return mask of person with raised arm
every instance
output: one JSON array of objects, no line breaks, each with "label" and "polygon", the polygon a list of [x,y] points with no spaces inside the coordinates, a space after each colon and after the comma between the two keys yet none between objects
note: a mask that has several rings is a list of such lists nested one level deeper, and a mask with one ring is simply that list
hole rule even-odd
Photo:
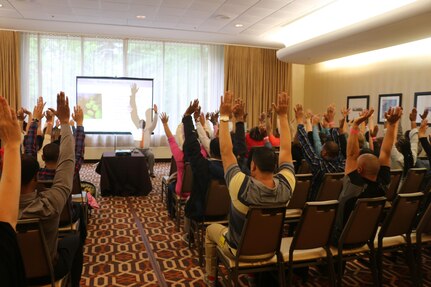
[{"label": "person with raised arm", "polygon": [[343,229],[358,198],[369,198],[385,196],[385,192],[390,182],[390,170],[391,150],[395,140],[398,127],[398,123],[402,113],[402,109],[399,107],[395,108],[391,108],[384,114],[387,122],[387,131],[384,137],[378,159],[373,153],[365,153],[361,155],[360,152],[358,137],[360,125],[373,115],[374,110],[365,111],[362,115],[354,120],[350,132],[347,144],[347,154],[345,170],[345,176],[343,182],[343,189],[339,198],[339,206],[333,236],[333,244],[336,245]]},{"label": "person with raised arm", "polygon": [[25,272],[23,263],[16,236],[15,229],[18,218],[21,174],[20,148],[21,142],[21,129],[19,125],[16,113],[10,108],[4,97],[0,97],[0,139],[4,148],[3,167],[0,182],[0,242],[0,271],[1,285],[15,287],[26,286]]},{"label": "person with raised arm", "polygon": [[39,170],[39,165],[35,157],[24,155],[21,160],[22,167],[21,180],[21,192],[19,210],[19,219],[41,218],[46,240],[54,270],[55,279],[57,280],[63,277],[70,271],[71,275],[72,286],[79,286],[82,269],[83,259],[83,252],[81,239],[79,234],[70,235],[58,240],[58,228],[60,220],[60,215],[72,191],[73,177],[75,165],[75,156],[73,142],[73,136],[69,125],[70,111],[68,99],[62,91],[57,96],[57,110],[50,109],[59,120],[61,125],[61,135],[58,160],[55,170],[55,174],[52,187],[41,192],[36,192],[37,180],[37,174]]},{"label": "person with raised arm", "polygon": [[206,283],[210,286],[215,285],[216,257],[216,251],[217,245],[221,247],[223,251],[229,253],[237,248],[244,224],[249,205],[264,206],[279,204],[286,204],[290,199],[295,186],[295,180],[291,149],[291,136],[287,116],[289,98],[287,93],[279,93],[278,98],[278,105],[273,104],[274,111],[278,114],[280,125],[280,142],[279,165],[278,173],[274,174],[276,163],[276,155],[272,149],[265,147],[256,148],[253,154],[251,166],[251,177],[241,171],[234,153],[229,127],[229,120],[232,113],[238,113],[239,104],[233,105],[233,94],[228,90],[221,99],[220,110],[220,121],[219,134],[221,154],[226,183],[228,187],[231,199],[231,206],[228,227],[218,224],[211,224],[206,230],[205,249],[206,270],[205,279]]}]

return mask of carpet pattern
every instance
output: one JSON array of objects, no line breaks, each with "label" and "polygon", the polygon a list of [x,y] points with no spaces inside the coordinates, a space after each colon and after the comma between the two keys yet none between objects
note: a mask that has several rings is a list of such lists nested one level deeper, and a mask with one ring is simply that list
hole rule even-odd
[{"label": "carpet pattern", "polygon": [[[165,204],[161,202],[160,192],[161,188],[161,177],[169,173],[169,163],[162,162],[155,165],[156,178],[152,179],[153,190],[147,197],[97,197],[101,209],[93,210],[88,227],[88,236],[84,252],[84,268],[81,282],[81,286],[179,286],[205,286],[203,279],[204,269],[198,265],[198,253],[195,248],[189,249],[187,244],[182,240],[183,231],[176,231],[174,221],[168,217]],[[408,267],[404,260],[404,255],[400,254],[396,261],[388,257],[384,258],[384,286],[412,286]],[[372,275],[367,266],[361,261],[356,260],[347,263],[345,275],[343,278],[344,286],[372,286]],[[308,281],[302,285],[300,278],[295,276],[294,286],[329,286],[328,277],[320,272],[318,268],[310,268]],[[95,164],[84,164],[81,171],[81,179],[99,186],[100,175],[95,174]],[[427,251],[424,254],[424,286],[431,286],[431,252]],[[246,280],[242,277],[241,286],[247,286]],[[270,286],[270,282],[263,282],[263,286]]]}]

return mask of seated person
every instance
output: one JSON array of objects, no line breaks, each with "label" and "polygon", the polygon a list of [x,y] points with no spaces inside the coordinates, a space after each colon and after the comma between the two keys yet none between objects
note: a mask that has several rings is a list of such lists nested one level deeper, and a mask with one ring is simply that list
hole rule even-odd
[{"label": "seated person", "polygon": [[21,190],[19,213],[19,219],[40,218],[44,229],[47,245],[50,251],[50,255],[54,269],[55,279],[59,279],[65,276],[70,271],[71,275],[72,286],[79,286],[83,260],[83,253],[81,240],[79,235],[69,235],[58,241],[58,228],[60,219],[60,215],[72,191],[73,175],[75,166],[72,133],[69,124],[70,112],[68,100],[62,91],[57,97],[57,110],[52,110],[59,119],[61,124],[61,130],[60,151],[52,187],[41,192],[36,192],[37,178],[37,174],[39,170],[39,165],[36,158],[27,155],[22,157]]},{"label": "seated person", "polygon": [[388,123],[388,128],[381,147],[379,159],[372,153],[360,154],[358,138],[359,130],[359,125],[372,115],[373,109],[354,120],[348,140],[347,147],[347,154],[344,183],[342,191],[339,198],[339,205],[334,230],[332,244],[337,245],[339,237],[353,209],[358,198],[368,198],[385,196],[385,191],[390,183],[390,159],[391,149],[396,137],[397,126],[402,113],[401,108],[390,109],[385,116]]},{"label": "seated person", "polygon": [[20,189],[20,178],[21,170],[20,159],[21,129],[18,123],[17,117],[3,97],[0,97],[0,138],[4,153],[3,166],[0,182],[0,257],[0,277],[2,286],[12,286],[17,287],[26,286],[26,280],[24,266],[17,240],[15,229],[17,223]]},{"label": "seated person", "polygon": [[219,131],[220,147],[226,181],[232,201],[230,210],[228,227],[218,224],[211,224],[206,230],[205,249],[206,271],[205,280],[209,286],[213,286],[215,282],[216,260],[216,250],[217,246],[221,247],[225,253],[231,254],[231,249],[237,249],[249,205],[265,206],[277,204],[286,204],[290,199],[295,186],[295,178],[293,168],[291,150],[291,137],[287,118],[288,102],[287,92],[279,94],[278,105],[273,107],[280,120],[280,139],[279,172],[274,176],[273,172],[276,165],[276,159],[275,152],[271,149],[266,147],[256,148],[253,154],[251,169],[251,177],[240,171],[234,152],[228,126],[229,118],[232,112],[240,114],[237,110],[241,105],[233,105],[232,92],[226,92],[220,106],[220,126]]}]

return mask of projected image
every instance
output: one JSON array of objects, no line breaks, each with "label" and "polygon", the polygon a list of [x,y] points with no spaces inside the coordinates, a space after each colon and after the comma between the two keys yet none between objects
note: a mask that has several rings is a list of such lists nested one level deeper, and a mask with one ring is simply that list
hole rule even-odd
[{"label": "projected image", "polygon": [[84,115],[84,119],[102,119],[102,95],[98,93],[86,93],[84,94],[79,94],[79,104],[83,109]]}]

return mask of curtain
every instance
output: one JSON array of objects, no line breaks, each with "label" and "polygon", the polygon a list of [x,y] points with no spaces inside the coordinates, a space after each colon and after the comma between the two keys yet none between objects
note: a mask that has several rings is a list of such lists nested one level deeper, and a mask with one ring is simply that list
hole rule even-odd
[{"label": "curtain", "polygon": [[0,30],[0,95],[6,98],[10,106],[16,110],[21,105],[20,96],[20,41],[18,32],[10,31],[4,31]]},{"label": "curtain", "polygon": [[248,112],[247,123],[247,127],[252,127],[257,125],[259,116],[262,112],[266,112],[273,102],[277,103],[277,94],[282,91],[291,92],[291,64],[279,61],[276,56],[276,50],[268,49],[233,46],[225,46],[224,66],[225,76],[225,89],[233,91],[236,98],[241,98],[246,104],[246,111]]},{"label": "curtain", "polygon": [[[98,76],[144,78],[154,79],[153,86],[153,102],[158,105],[159,111],[168,113],[171,130],[175,131],[176,126],[181,122],[182,116],[190,101],[196,98],[200,100],[203,111],[208,112],[218,109],[220,96],[223,92],[223,46],[219,45],[197,44],[157,41],[103,38],[27,33],[23,33],[22,42],[22,70],[23,106],[28,108],[34,106],[38,96],[42,95],[47,103],[47,107],[55,106],[56,94],[63,89],[69,97],[70,105],[75,105],[76,99],[76,76]],[[165,145],[163,126],[159,123],[151,138],[153,146]]]}]

